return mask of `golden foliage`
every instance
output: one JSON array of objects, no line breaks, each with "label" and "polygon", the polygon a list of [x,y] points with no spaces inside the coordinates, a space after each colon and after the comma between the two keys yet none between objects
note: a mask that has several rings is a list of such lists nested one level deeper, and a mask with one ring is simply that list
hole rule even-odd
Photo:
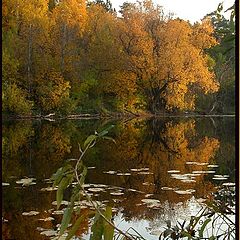
[{"label": "golden foliage", "polygon": [[68,98],[69,96],[70,85],[68,81],[65,81],[61,74],[58,72],[53,71],[45,73],[44,73],[37,79],[36,86],[37,84],[36,91],[39,105],[41,106],[42,110],[47,111],[48,111],[60,108],[64,100]]}]

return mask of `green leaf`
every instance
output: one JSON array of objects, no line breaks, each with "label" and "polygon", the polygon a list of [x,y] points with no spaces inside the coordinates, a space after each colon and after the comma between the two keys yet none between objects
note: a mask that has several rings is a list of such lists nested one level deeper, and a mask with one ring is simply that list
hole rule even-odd
[{"label": "green leaf", "polygon": [[69,240],[73,237],[75,233],[78,229],[82,221],[85,219],[86,215],[86,214],[84,215],[83,213],[83,215],[79,217],[69,232],[67,238],[66,236],[66,240]]},{"label": "green leaf", "polygon": [[71,165],[69,164],[67,164],[67,165],[58,169],[56,173],[52,175],[51,180],[55,181],[54,182],[53,186],[55,187],[56,186],[60,183],[62,179],[65,175],[70,173],[73,170]]},{"label": "green leaf", "polygon": [[102,136],[106,135],[109,131],[110,130],[114,127],[114,125],[110,125],[110,126],[101,131],[101,132],[97,135]]},{"label": "green leaf", "polygon": [[84,147],[86,147],[86,146],[91,144],[93,141],[97,139],[97,136],[95,135],[92,135],[88,136],[89,137],[85,140],[84,144]]},{"label": "green leaf", "polygon": [[116,142],[113,138],[105,136],[104,135],[103,139],[109,140],[114,142],[116,145]]},{"label": "green leaf", "polygon": [[60,230],[60,234],[61,236],[64,232],[66,228],[67,228],[72,216],[73,209],[73,205],[69,205],[71,206],[67,208],[64,212],[64,213],[61,224]]},{"label": "green leaf", "polygon": [[92,231],[92,233],[90,237],[90,240],[102,240],[102,236],[104,231],[103,223],[103,219],[102,218],[98,212],[96,212],[94,220],[94,223],[91,229]]},{"label": "green leaf", "polygon": [[168,228],[171,228],[171,222],[172,221],[168,220],[166,222]]},{"label": "green leaf", "polygon": [[[104,240],[112,240],[114,235],[114,227],[108,223],[109,222],[104,221]],[[108,207],[107,205],[105,213],[105,217],[110,221],[111,221],[112,215],[112,209],[109,205]]]},{"label": "green leaf", "polygon": [[192,238],[191,234],[186,231],[182,231],[181,234],[182,237],[187,237],[191,239]]},{"label": "green leaf", "polygon": [[165,238],[173,233],[174,232],[170,229],[166,229],[163,233],[164,237]]},{"label": "green leaf", "polygon": [[87,172],[87,167],[85,166],[83,166],[83,169],[80,180],[80,183],[79,183],[81,187],[82,187],[82,186],[84,183]]},{"label": "green leaf", "polygon": [[63,172],[63,168],[62,167],[58,169],[56,173],[52,175],[51,180],[55,181],[54,182],[53,185],[54,187],[58,185],[62,178],[64,173]]},{"label": "green leaf", "polygon": [[211,218],[207,218],[209,219],[206,219],[202,225],[200,230],[199,231],[199,237],[203,237],[203,233],[206,226],[211,220]]},{"label": "green leaf", "polygon": [[208,239],[211,240],[215,240],[217,238],[214,236],[212,236]]},{"label": "green leaf", "polygon": [[63,193],[64,191],[72,181],[73,177],[73,174],[70,174],[66,176],[62,178],[62,179],[58,187],[57,194],[57,210],[60,206],[61,202],[63,198]]}]

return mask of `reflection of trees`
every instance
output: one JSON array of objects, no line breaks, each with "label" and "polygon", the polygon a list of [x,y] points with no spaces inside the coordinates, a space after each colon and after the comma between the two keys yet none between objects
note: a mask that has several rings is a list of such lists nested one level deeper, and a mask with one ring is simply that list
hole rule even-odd
[{"label": "reflection of trees", "polygon": [[[2,140],[2,169],[3,179],[4,179],[6,174],[10,176],[12,175],[21,174],[21,168],[19,160],[17,160],[19,153],[19,151],[27,146],[29,142],[29,138],[33,136],[34,134],[34,130],[31,121],[19,121],[21,122],[16,122],[9,124],[7,123],[3,125],[2,131],[3,135]],[[12,168],[14,166],[14,171]],[[14,164],[13,163],[14,160]]]},{"label": "reflection of trees", "polygon": [[3,132],[3,143],[2,141],[3,147],[3,153],[11,156],[15,154],[16,154],[20,147],[24,145],[28,142],[28,138],[34,134],[33,126],[31,121],[21,121],[19,122],[15,122],[11,124],[7,124],[3,125],[2,134]]},{"label": "reflection of trees", "polygon": [[[153,198],[158,198],[161,202],[168,201],[172,204],[189,199],[189,195],[179,195],[172,191],[164,191],[160,188],[167,187],[177,188],[181,190],[194,189],[197,191],[193,194],[197,197],[204,197],[213,190],[213,184],[205,179],[203,174],[195,178],[196,182],[182,182],[171,177],[169,170],[179,170],[181,174],[190,173],[195,170],[209,170],[206,165],[189,165],[185,162],[211,163],[219,147],[219,142],[216,138],[204,136],[199,137],[196,129],[194,120],[189,119],[184,121],[173,121],[151,120],[143,124],[127,123],[125,128],[119,131],[116,137],[117,145],[115,146],[105,144],[101,146],[102,160],[104,163],[104,170],[117,170],[121,172],[129,172],[131,168],[138,168],[149,167],[154,174],[150,175],[114,176],[96,174],[95,176],[89,174],[89,179],[95,179],[95,182],[109,183],[127,188],[131,188],[154,194]],[[150,217],[154,211],[148,210],[144,207],[140,205],[143,194],[136,194],[126,193],[126,199],[121,203],[124,207],[124,213],[130,218],[131,216],[140,217],[146,216]],[[143,185],[143,182],[147,182],[152,185]]]},{"label": "reflection of trees", "polygon": [[[164,119],[152,119],[147,121],[137,120],[117,124],[109,134],[115,138],[117,145],[109,141],[101,141],[91,150],[85,160],[85,164],[89,166],[96,166],[96,170],[89,170],[87,175],[86,182],[120,186],[126,189],[134,189],[153,194],[152,198],[159,199],[162,203],[167,201],[170,207],[181,201],[188,199],[192,195],[179,195],[172,191],[163,191],[161,187],[176,187],[182,190],[195,189],[194,196],[203,197],[213,191],[214,185],[202,175],[196,177],[196,182],[185,183],[171,177],[171,173],[166,172],[174,169],[179,170],[181,174],[190,173],[195,170],[209,170],[206,165],[199,166],[186,164],[186,162],[213,163],[219,157],[219,162],[223,160],[223,155],[227,161],[226,157],[230,149],[234,148],[234,142],[228,141],[229,134],[234,134],[234,129],[227,131],[222,136],[218,132],[221,125],[215,120],[217,128],[213,131],[209,130],[209,123],[201,125],[197,120],[189,119],[182,120]],[[17,125],[4,126],[3,133],[4,142],[3,167],[3,172],[7,172],[7,176],[14,175],[18,177],[33,175],[38,180],[50,177],[67,158],[74,158],[79,157],[78,142],[83,143],[84,139],[97,128],[99,122],[92,121],[84,123],[80,122],[48,123],[21,124]],[[12,195],[11,199],[4,197],[9,203],[16,203],[15,209],[11,204],[4,209],[8,214],[12,213],[11,228],[12,233],[16,224],[23,225],[23,230],[27,225],[27,217],[23,219],[19,211],[24,210],[31,204],[42,212],[48,209],[55,197],[55,191],[47,196],[36,193],[31,198],[28,194],[34,194],[23,190],[26,192],[16,195]],[[137,218],[152,218],[161,211],[146,208],[146,206],[141,204],[141,199],[146,197],[144,193],[125,191],[124,195],[116,197],[123,200],[113,206],[122,207],[124,216],[128,219]],[[114,170],[121,172],[131,172],[130,168],[144,168],[149,167],[149,171],[155,173],[150,175],[141,175],[121,176],[102,174],[102,171]],[[108,192],[99,196],[99,200],[105,200],[112,197]],[[15,134],[19,134],[21,142],[17,143]],[[4,164],[8,158],[8,165]],[[147,182],[151,185],[143,184]],[[33,188],[40,185],[36,184]],[[221,145],[221,151],[218,150]]]}]

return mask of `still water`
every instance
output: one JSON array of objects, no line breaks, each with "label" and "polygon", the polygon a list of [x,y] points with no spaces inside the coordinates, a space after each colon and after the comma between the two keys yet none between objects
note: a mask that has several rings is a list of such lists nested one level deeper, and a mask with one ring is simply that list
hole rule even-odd
[{"label": "still water", "polygon": [[[77,159],[80,155],[78,145],[83,143],[87,136],[110,125],[115,125],[108,134],[117,142],[103,140],[88,152],[84,159],[84,163],[88,168],[87,176],[85,180],[85,188],[96,202],[111,205],[113,212],[113,221],[121,229],[126,230],[131,227],[147,239],[157,239],[166,220],[186,219],[197,212],[199,207],[198,203],[203,201],[209,195],[220,185],[235,182],[235,117],[221,117],[177,118],[170,118],[137,119],[125,120],[102,120],[98,119],[84,120],[59,120],[52,122],[42,120],[30,121],[7,121],[3,123],[2,136],[2,151],[3,227],[3,239],[29,240],[53,239],[55,230],[61,221],[64,207],[70,197],[68,191],[64,196],[64,200],[59,211],[56,211],[56,190],[49,179],[67,159]],[[85,218],[77,232],[78,239],[89,239],[92,220]],[[83,206],[82,212],[90,210],[86,201],[86,206]]]}]

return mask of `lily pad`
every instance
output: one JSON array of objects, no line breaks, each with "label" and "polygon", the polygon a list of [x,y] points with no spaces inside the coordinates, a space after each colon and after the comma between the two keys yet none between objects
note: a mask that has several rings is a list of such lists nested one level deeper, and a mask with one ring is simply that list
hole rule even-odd
[{"label": "lily pad", "polygon": [[221,185],[226,186],[235,186],[236,184],[232,182],[227,182],[229,183],[224,183]]},{"label": "lily pad", "polygon": [[173,190],[173,188],[169,187],[161,187],[161,190]]},{"label": "lily pad", "polygon": [[32,211],[28,212],[23,212],[22,215],[27,216],[34,216],[39,214],[39,212],[35,211]]},{"label": "lily pad", "polygon": [[[63,200],[60,205],[68,205],[70,203],[67,201]],[[53,201],[52,204],[53,205],[57,206],[57,201]]]},{"label": "lily pad", "polygon": [[57,187],[48,187],[46,188],[41,188],[40,192],[41,191],[54,191],[58,189]]},{"label": "lily pad", "polygon": [[139,172],[136,174],[143,175],[149,175],[154,173],[151,172]]},{"label": "lily pad", "polygon": [[34,178],[25,178],[21,179],[15,182],[18,184],[22,184],[22,186],[27,186],[36,184],[36,182],[32,182],[37,179]]},{"label": "lily pad", "polygon": [[94,166],[91,167],[87,167],[88,170],[97,168]]},{"label": "lily pad", "polygon": [[188,194],[193,194],[189,191],[183,190],[177,190],[173,191],[176,192],[176,193],[181,195]]},{"label": "lily pad", "polygon": [[206,167],[211,168],[216,168],[220,165],[209,165]]},{"label": "lily pad", "polygon": [[130,176],[132,174],[130,173],[117,173],[118,176]]},{"label": "lily pad", "polygon": [[56,210],[51,213],[54,215],[60,215],[64,214],[64,210]]},{"label": "lily pad", "polygon": [[166,172],[171,173],[179,173],[181,171],[179,170],[169,170]]},{"label": "lily pad", "polygon": [[124,195],[124,193],[120,192],[111,192],[110,195],[117,196]]},{"label": "lily pad", "polygon": [[57,235],[57,231],[53,230],[46,230],[40,233],[41,235],[50,236],[56,236]]},{"label": "lily pad", "polygon": [[159,204],[160,202],[160,201],[156,199],[152,199],[146,198],[148,199],[142,199],[141,201],[147,204]]},{"label": "lily pad", "polygon": [[11,184],[7,183],[2,182],[2,186],[9,186]]},{"label": "lily pad", "polygon": [[115,174],[117,172],[115,171],[105,171],[102,173],[109,174]]},{"label": "lily pad", "polygon": [[43,219],[39,219],[37,220],[46,222],[47,221],[51,221],[55,219],[52,217],[48,217]]},{"label": "lily pad", "polygon": [[93,192],[101,192],[106,191],[102,188],[88,188],[88,191]]}]

